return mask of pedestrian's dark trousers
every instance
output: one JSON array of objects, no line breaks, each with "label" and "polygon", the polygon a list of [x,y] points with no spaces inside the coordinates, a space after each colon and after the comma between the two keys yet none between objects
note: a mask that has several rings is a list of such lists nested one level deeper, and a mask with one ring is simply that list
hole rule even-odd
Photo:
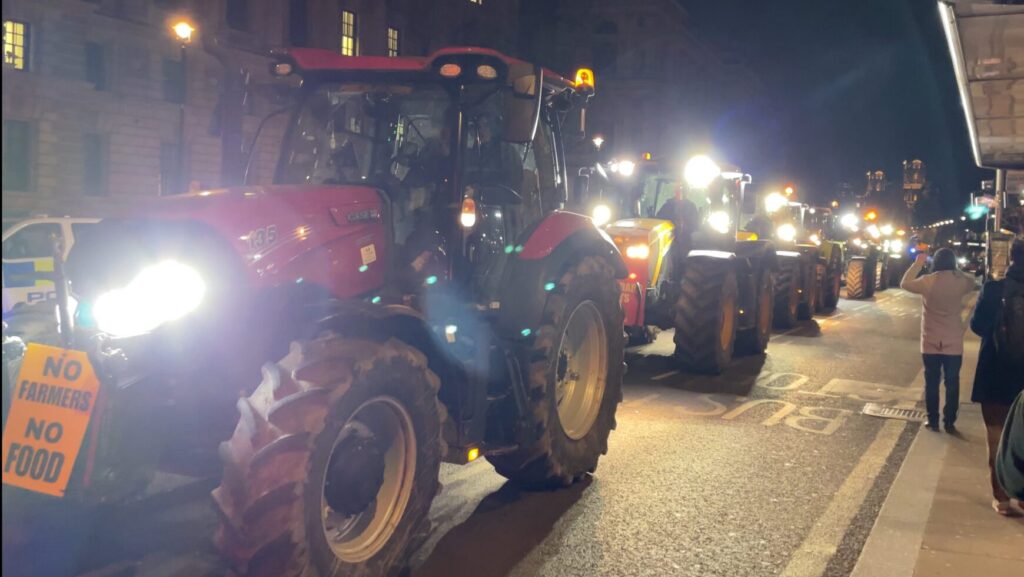
[{"label": "pedestrian's dark trousers", "polygon": [[926,390],[925,397],[929,423],[937,425],[939,414],[939,386],[944,377],[946,393],[946,400],[943,412],[943,423],[948,426],[955,423],[959,407],[959,375],[962,363],[962,355],[923,354]]}]

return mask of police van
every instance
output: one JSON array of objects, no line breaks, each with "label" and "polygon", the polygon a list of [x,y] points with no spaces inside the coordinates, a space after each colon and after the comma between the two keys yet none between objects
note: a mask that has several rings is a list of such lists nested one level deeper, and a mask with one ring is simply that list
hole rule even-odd
[{"label": "police van", "polygon": [[2,245],[2,306],[4,315],[17,306],[34,304],[56,298],[55,288],[52,281],[40,278],[53,271],[53,237],[60,239],[64,258],[77,237],[100,220],[93,218],[62,218],[36,217],[3,224]]}]

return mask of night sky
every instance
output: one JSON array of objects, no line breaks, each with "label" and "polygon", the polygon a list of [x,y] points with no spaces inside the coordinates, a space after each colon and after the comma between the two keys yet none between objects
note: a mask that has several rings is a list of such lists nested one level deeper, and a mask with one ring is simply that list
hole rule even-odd
[{"label": "night sky", "polygon": [[830,197],[837,181],[847,180],[858,189],[864,186],[864,171],[881,167],[892,178],[901,178],[900,164],[903,159],[920,158],[927,164],[929,178],[941,189],[941,196],[923,204],[920,220],[954,217],[966,205],[969,192],[992,173],[975,168],[948,51],[934,0],[765,1],[737,0],[680,0],[690,13],[691,25],[701,37],[735,52],[758,76],[762,86],[718,121],[715,136],[717,148],[737,157],[747,171],[764,180],[791,180],[823,200]]}]

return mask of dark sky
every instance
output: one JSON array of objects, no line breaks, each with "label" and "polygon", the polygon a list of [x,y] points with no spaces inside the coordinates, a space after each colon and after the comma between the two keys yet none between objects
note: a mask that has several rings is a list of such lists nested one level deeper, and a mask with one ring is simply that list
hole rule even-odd
[{"label": "dark sky", "polygon": [[846,0],[840,1],[680,0],[690,13],[691,24],[697,34],[738,54],[757,74],[763,87],[718,121],[715,137],[717,147],[733,155],[758,179],[793,180],[805,191],[815,190],[829,196],[836,182],[846,179],[859,188],[864,185],[864,171],[878,167],[899,179],[901,160],[918,157],[926,162],[929,178],[942,189],[941,197],[925,205],[923,218],[955,217],[967,202],[967,195],[991,172],[976,170],[935,0]]}]

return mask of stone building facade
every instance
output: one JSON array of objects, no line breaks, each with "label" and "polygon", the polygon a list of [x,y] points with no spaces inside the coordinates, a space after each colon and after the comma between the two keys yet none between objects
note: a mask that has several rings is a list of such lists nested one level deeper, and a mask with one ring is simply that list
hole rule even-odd
[{"label": "stone building facade", "polygon": [[[365,55],[423,55],[448,44],[479,45],[515,52],[518,0],[135,0],[3,0],[5,58],[2,75],[3,143],[3,211],[6,218],[41,212],[56,214],[109,214],[129,206],[140,197],[237,184],[246,163],[243,152],[263,116],[274,107],[243,87],[257,87],[266,73],[266,52],[273,47],[306,46]],[[272,143],[280,138],[283,122],[269,123],[257,149],[251,182],[267,182],[271,178],[276,152]],[[182,46],[171,27],[184,18],[196,28],[191,40]]]}]

